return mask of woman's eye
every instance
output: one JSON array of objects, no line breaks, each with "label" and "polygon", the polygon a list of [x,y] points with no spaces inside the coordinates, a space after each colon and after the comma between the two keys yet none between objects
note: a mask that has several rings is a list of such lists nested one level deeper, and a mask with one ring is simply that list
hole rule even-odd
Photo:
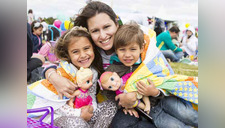
[{"label": "woman's eye", "polygon": [[107,87],[110,89],[113,87],[111,86]]},{"label": "woman's eye", "polygon": [[111,26],[109,25],[108,25],[103,28],[109,28]]},{"label": "woman's eye", "polygon": [[78,53],[78,51],[74,51],[71,53]]},{"label": "woman's eye", "polygon": [[111,79],[110,77],[111,81],[114,81],[114,78],[111,77]]},{"label": "woman's eye", "polygon": [[130,50],[135,51],[137,49],[132,49]]},{"label": "woman's eye", "polygon": [[89,80],[85,83],[89,84],[91,82]]}]

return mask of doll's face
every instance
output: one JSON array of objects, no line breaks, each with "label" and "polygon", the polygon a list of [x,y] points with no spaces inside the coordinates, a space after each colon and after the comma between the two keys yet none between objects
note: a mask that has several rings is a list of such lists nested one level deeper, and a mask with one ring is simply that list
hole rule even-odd
[{"label": "doll's face", "polygon": [[110,77],[106,83],[102,84],[103,89],[108,90],[114,91],[118,90],[121,85],[121,79],[118,75],[117,73],[113,72],[113,73]]},{"label": "doll's face", "polygon": [[93,76],[89,76],[91,77],[88,77],[82,80],[82,83],[78,83],[79,88],[84,89],[82,90],[87,90],[88,89],[93,85],[92,80]]}]

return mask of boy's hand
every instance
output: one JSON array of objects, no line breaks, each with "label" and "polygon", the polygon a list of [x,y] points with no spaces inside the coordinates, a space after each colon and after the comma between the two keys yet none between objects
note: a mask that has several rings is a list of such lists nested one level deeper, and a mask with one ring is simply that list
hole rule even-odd
[{"label": "boy's hand", "polygon": [[137,118],[139,118],[138,112],[133,108],[129,108],[131,109],[123,109],[123,111],[125,114],[129,113],[132,117],[133,115]]},{"label": "boy's hand", "polygon": [[131,92],[129,93],[123,93],[116,96],[115,99],[116,101],[119,100],[119,105],[123,106],[121,107],[129,108],[133,108],[133,106],[137,99],[136,94],[136,92]]},{"label": "boy's hand", "polygon": [[136,86],[138,90],[138,93],[142,94],[140,95],[149,96],[155,96],[159,94],[160,93],[158,89],[157,89],[152,81],[148,78],[149,79],[147,79],[150,85],[146,85],[143,81],[139,81],[137,82],[137,86]]}]

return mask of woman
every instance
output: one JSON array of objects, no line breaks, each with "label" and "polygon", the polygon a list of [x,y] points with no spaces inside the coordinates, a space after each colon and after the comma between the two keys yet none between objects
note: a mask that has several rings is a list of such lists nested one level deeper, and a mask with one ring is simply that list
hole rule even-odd
[{"label": "woman", "polygon": [[185,50],[184,55],[185,58],[188,54],[188,56],[193,56],[193,58],[196,54],[196,52],[198,44],[198,40],[195,35],[195,31],[194,27],[190,26],[189,26],[186,31],[186,34],[183,38],[182,42],[182,46],[181,48]]}]

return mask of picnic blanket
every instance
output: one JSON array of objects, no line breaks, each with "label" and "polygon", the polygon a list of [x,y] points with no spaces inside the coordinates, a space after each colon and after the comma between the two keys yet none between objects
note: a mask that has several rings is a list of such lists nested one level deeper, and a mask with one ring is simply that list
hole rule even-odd
[{"label": "picnic blanket", "polygon": [[198,105],[198,80],[197,78],[188,76],[175,74],[163,55],[160,51],[156,46],[156,35],[154,31],[150,29],[146,30],[147,29],[142,29],[146,35],[147,32],[148,37],[145,36],[145,40],[146,42],[144,51],[141,56],[142,60],[142,62],[127,81],[125,85],[125,90],[126,92],[130,92],[137,91],[136,84],[137,81],[141,80],[147,84],[148,84],[147,78],[151,78],[149,79],[154,83],[156,87],[161,89],[165,91],[165,93],[174,95],[179,97],[196,105]]}]

